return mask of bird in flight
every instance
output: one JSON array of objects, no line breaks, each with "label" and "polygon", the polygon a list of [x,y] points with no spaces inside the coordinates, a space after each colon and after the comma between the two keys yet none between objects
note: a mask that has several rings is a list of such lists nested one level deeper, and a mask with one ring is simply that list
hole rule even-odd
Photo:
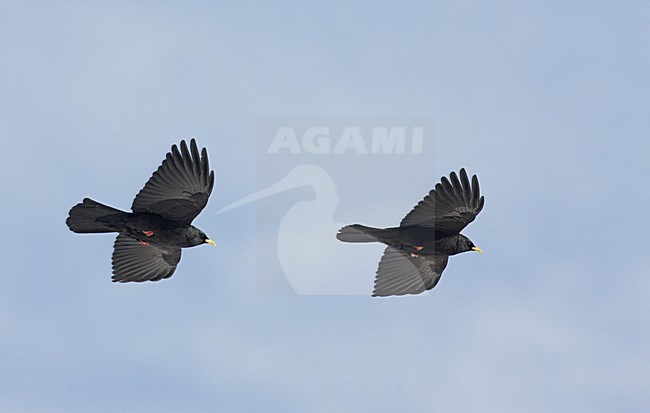
[{"label": "bird in flight", "polygon": [[402,220],[399,227],[380,229],[356,224],[345,226],[339,230],[337,237],[340,241],[353,243],[366,242],[379,242],[387,245],[378,267],[375,280],[373,296],[383,296],[417,294],[435,287],[439,280],[447,264],[449,256],[468,251],[483,252],[470,239],[460,233],[468,224],[472,222],[484,206],[484,197],[480,195],[479,183],[476,175],[472,176],[471,184],[464,167],[460,172],[460,180],[456,172],[451,172],[449,180],[443,176],[438,184]]},{"label": "bird in flight", "polygon": [[125,212],[86,198],[70,210],[66,223],[71,231],[78,233],[104,233],[117,232],[112,258],[113,282],[132,282],[155,281],[171,277],[181,259],[181,249],[206,243],[214,246],[215,244],[205,233],[191,224],[194,219],[205,207],[214,185],[214,171],[210,171],[207,152],[204,147],[200,153],[195,140],[191,139],[189,149],[185,140],[181,141],[180,146],[174,145],[161,164],[135,198],[131,208],[133,212]]}]

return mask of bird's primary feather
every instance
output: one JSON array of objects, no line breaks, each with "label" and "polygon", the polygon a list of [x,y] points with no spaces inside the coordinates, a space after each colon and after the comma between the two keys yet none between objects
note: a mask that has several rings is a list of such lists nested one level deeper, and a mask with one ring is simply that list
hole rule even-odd
[{"label": "bird's primary feather", "polygon": [[157,281],[172,276],[181,257],[181,248],[151,244],[147,245],[121,234],[117,236],[114,245],[114,251],[112,257],[112,266],[114,274],[112,278],[113,282],[132,282]]},{"label": "bird's primary feather", "polygon": [[189,151],[186,143],[182,140],[180,151],[176,145],[172,145],[172,150],[135,198],[132,205],[133,212],[156,214],[166,219],[175,221],[183,225],[189,225],[205,206],[214,186],[214,172],[210,171],[206,148],[199,154],[195,140],[192,138]]},{"label": "bird's primary feather", "polygon": [[433,228],[440,233],[450,235],[458,234],[464,228],[473,221],[484,206],[484,197],[480,196],[480,190],[477,176],[473,176],[471,186],[466,172],[464,168],[460,170],[460,180],[454,171],[450,173],[451,182],[445,177],[441,177],[441,183],[436,184],[434,189],[407,214],[399,226],[421,226]]},{"label": "bird's primary feather", "polygon": [[446,265],[448,260],[448,256],[423,256],[425,255],[413,256],[410,254],[391,247],[387,247],[384,252],[379,264],[375,281],[373,296],[383,296],[413,294],[418,294],[431,289],[437,284]]}]

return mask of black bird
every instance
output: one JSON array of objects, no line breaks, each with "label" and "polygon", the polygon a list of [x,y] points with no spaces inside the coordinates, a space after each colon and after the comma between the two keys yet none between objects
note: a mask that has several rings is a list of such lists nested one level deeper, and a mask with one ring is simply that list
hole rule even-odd
[{"label": "black bird", "polygon": [[191,247],[206,243],[214,246],[216,244],[191,223],[206,205],[214,185],[214,172],[210,171],[207,152],[204,147],[200,154],[196,142],[192,138],[189,149],[184,139],[180,144],[180,149],[174,144],[158,169],[153,174],[140,192],[136,195],[131,208],[133,212],[125,212],[86,198],[70,210],[66,223],[71,231],[78,233],[104,233],[115,232],[119,233],[114,244],[112,259],[113,282],[130,282],[157,281],[172,276],[181,257],[181,248]]},{"label": "black bird", "polygon": [[460,169],[460,180],[454,171],[450,173],[450,181],[445,177],[407,214],[398,227],[379,229],[356,224],[342,227],[336,237],[343,242],[380,242],[388,245],[380,261],[376,275],[373,296],[383,296],[417,294],[435,287],[438,282],[450,256],[472,250],[482,253],[481,249],[475,246],[471,240],[459,232],[473,221],[484,205],[484,197],[480,195],[479,183],[475,174],[472,178],[471,185],[465,169]]}]

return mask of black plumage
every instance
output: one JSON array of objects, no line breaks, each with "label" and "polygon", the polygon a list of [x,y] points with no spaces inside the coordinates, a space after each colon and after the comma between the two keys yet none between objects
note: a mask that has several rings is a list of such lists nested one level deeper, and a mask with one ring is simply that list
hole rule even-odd
[{"label": "black plumage", "polygon": [[345,242],[379,242],[387,245],[378,267],[376,275],[373,296],[382,296],[416,294],[435,288],[447,264],[449,256],[472,250],[482,252],[471,240],[460,233],[468,224],[472,222],[484,206],[484,197],[480,195],[479,183],[475,174],[472,178],[471,184],[465,169],[460,169],[460,179],[455,172],[451,172],[450,179],[443,177],[433,190],[406,215],[398,227],[379,229],[356,224],[342,227],[337,235],[338,239]]},{"label": "black plumage", "polygon": [[86,198],[70,210],[66,223],[74,233],[100,233],[115,232],[119,233],[115,242],[112,260],[113,282],[126,282],[157,281],[172,276],[181,258],[181,248],[191,247],[206,243],[216,245],[202,231],[190,224],[206,205],[214,185],[214,172],[210,170],[206,148],[199,152],[196,142],[193,138],[188,149],[186,141],[181,141],[180,149],[174,144],[158,169],[153,174],[140,192],[136,195],[131,208],[133,212],[125,212]]}]

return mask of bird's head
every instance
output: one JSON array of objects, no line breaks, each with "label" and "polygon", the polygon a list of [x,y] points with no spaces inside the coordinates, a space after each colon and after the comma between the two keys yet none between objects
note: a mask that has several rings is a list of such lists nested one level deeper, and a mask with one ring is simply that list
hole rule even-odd
[{"label": "bird's head", "polygon": [[460,234],[458,240],[457,245],[459,252],[457,253],[471,251],[475,251],[480,253],[484,253],[483,252],[479,247],[475,246],[473,242],[468,238]]},{"label": "bird's head", "polygon": [[215,247],[216,243],[207,236],[204,232],[197,228],[193,226],[191,226],[188,232],[189,243],[193,246],[200,245],[206,243]]},{"label": "bird's head", "polygon": [[208,237],[205,233],[201,232],[200,236],[203,241],[203,243],[206,243],[212,246],[216,246],[216,243]]}]

